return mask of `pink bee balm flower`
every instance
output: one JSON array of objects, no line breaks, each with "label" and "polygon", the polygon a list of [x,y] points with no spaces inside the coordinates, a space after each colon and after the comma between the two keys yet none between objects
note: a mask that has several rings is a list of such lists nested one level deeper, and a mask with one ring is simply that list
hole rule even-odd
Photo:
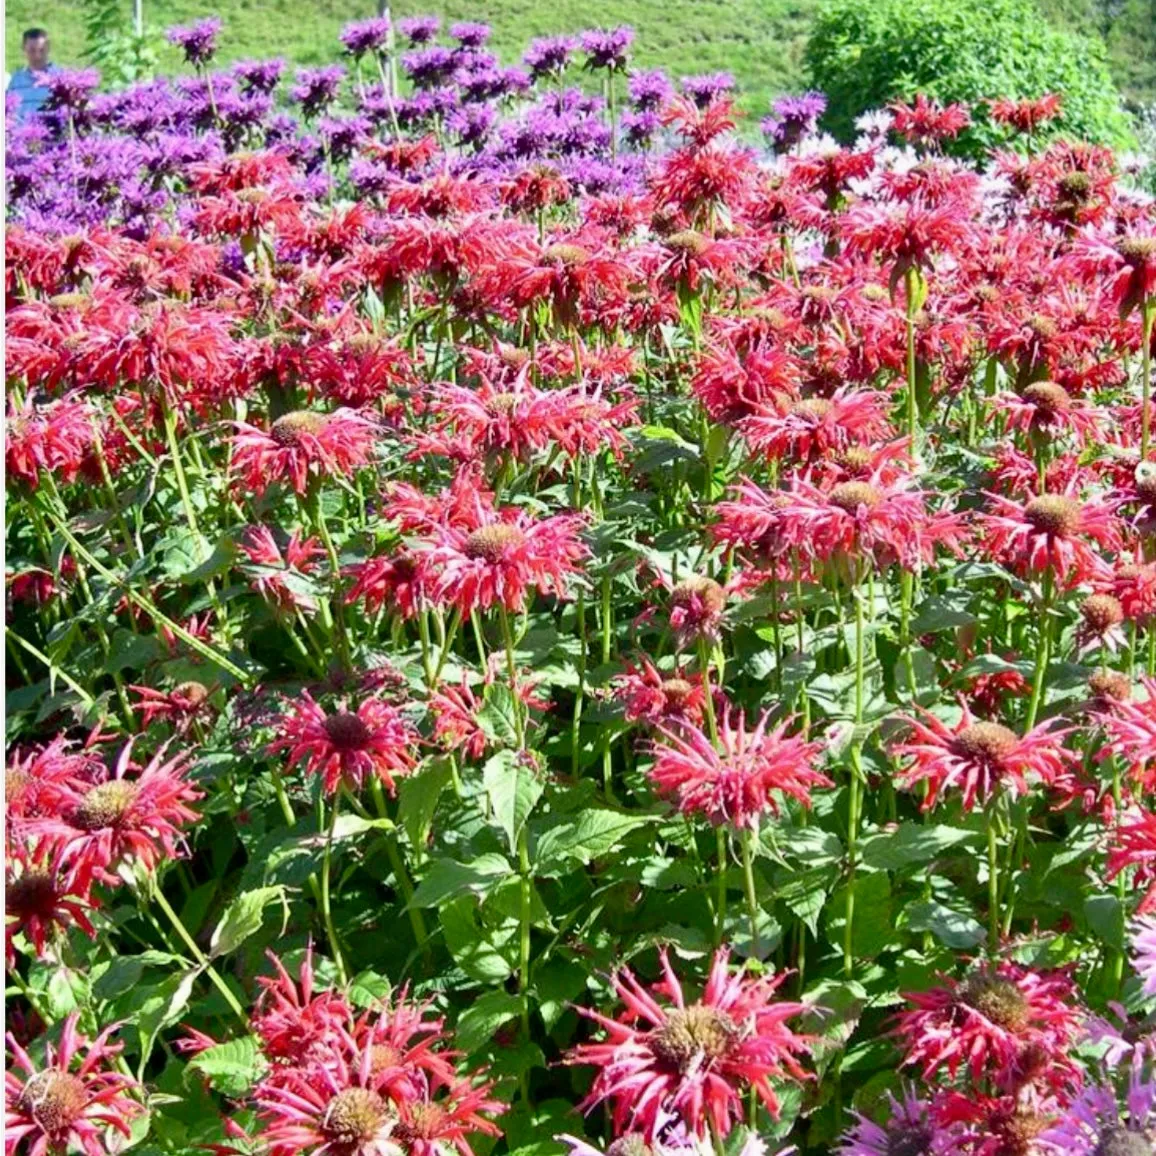
[{"label": "pink bee balm flower", "polygon": [[960,721],[952,728],[928,711],[920,710],[921,719],[905,719],[913,738],[894,747],[893,753],[906,764],[896,777],[905,789],[926,780],[929,790],[921,808],[927,810],[934,806],[944,788],[959,788],[964,809],[970,812],[978,802],[984,806],[1000,787],[1020,796],[1029,790],[1029,776],[1049,785],[1061,779],[1074,755],[1059,743],[1069,731],[1054,731],[1055,720],[1048,720],[1021,736],[1000,723],[976,719],[965,703]]},{"label": "pink bee balm flower", "polygon": [[837,390],[830,398],[813,397],[791,400],[777,406],[759,405],[753,414],[738,421],[738,428],[753,449],[771,459],[789,459],[806,462],[855,445],[865,445],[885,439],[891,432],[886,415],[888,400],[884,394],[866,390],[844,389]]},{"label": "pink bee balm flower", "polygon": [[290,764],[303,764],[309,773],[322,775],[324,792],[333,796],[343,784],[351,790],[360,790],[371,776],[377,777],[392,794],[395,790],[394,776],[408,774],[415,764],[413,749],[417,742],[416,731],[394,706],[377,698],[366,698],[353,712],[342,708],[327,714],[305,690],[283,719],[281,734],[268,747],[270,754],[288,751]]},{"label": "pink bee balm flower", "polygon": [[787,974],[756,976],[728,971],[729,951],[723,947],[715,954],[702,998],[688,1004],[665,951],[660,953],[663,978],[648,992],[627,968],[612,976],[613,989],[626,1006],[616,1019],[584,1008],[580,1011],[607,1031],[604,1041],[577,1045],[567,1056],[566,1063],[592,1065],[598,1069],[593,1086],[580,1107],[585,1110],[603,1102],[611,1102],[615,1133],[639,1131],[649,1144],[662,1124],[675,1117],[695,1136],[703,1137],[712,1129],[725,1136],[743,1118],[746,1089],[753,1088],[772,1116],[778,1118],[779,1102],[771,1082],[808,1078],[798,1059],[810,1053],[811,1039],[787,1028],[787,1021],[806,1011],[805,1005],[772,998]]},{"label": "pink bee balm flower", "polygon": [[50,940],[58,931],[62,932],[73,926],[79,927],[91,938],[95,938],[95,930],[88,917],[91,907],[81,896],[83,891],[76,878],[76,867],[64,868],[55,863],[38,858],[27,847],[8,845],[7,864],[4,904],[6,925],[6,957],[10,967],[15,959],[14,937],[21,933],[27,937],[37,958],[45,958]]},{"label": "pink bee balm flower", "polygon": [[438,575],[433,583],[435,597],[456,607],[464,617],[498,604],[513,612],[522,610],[529,590],[565,596],[568,576],[578,571],[577,563],[588,554],[577,534],[583,520],[577,515],[558,515],[539,520],[520,510],[487,511],[480,508],[473,528],[443,525],[428,560]]},{"label": "pink bee balm flower", "polygon": [[176,858],[183,844],[182,827],[200,818],[188,805],[202,796],[185,778],[194,755],[187,750],[166,761],[166,743],[142,769],[130,761],[133,739],[124,747],[113,769],[95,777],[92,783],[71,788],[62,799],[58,815],[30,820],[22,828],[25,833],[44,840],[44,852],[75,870],[75,882],[85,897],[94,879],[115,885],[120,881],[113,871],[118,865],[134,861],[150,872],[163,859]]},{"label": "pink bee balm flower", "polygon": [[953,1080],[962,1066],[976,1084],[990,1078],[1001,1091],[1013,1091],[1031,1080],[1057,1091],[1080,1086],[1080,1070],[1069,1054],[1080,1035],[1081,1014],[1074,1002],[1076,990],[1071,978],[1062,971],[1041,972],[1006,961],[980,968],[962,982],[945,977],[941,985],[926,992],[906,994],[914,1008],[899,1015],[896,1032],[905,1049],[904,1065],[916,1066],[926,1081],[944,1068]]},{"label": "pink bee balm flower", "polygon": [[688,723],[694,727],[702,724],[706,692],[701,676],[677,670],[666,675],[643,656],[640,669],[628,664],[626,673],[615,679],[616,695],[623,703],[625,717],[628,722],[642,721],[650,724],[673,726]]},{"label": "pink bee balm flower", "polygon": [[340,409],[330,414],[306,410],[290,412],[275,420],[266,431],[244,422],[236,423],[237,432],[232,441],[232,465],[245,489],[259,496],[274,482],[289,483],[297,494],[305,495],[312,479],[329,476],[348,477],[371,460],[377,435],[375,425],[354,410]]},{"label": "pink bee balm flower", "polygon": [[131,1121],[145,1110],[133,1096],[140,1086],[128,1076],[111,1069],[111,1062],[123,1045],[108,1042],[115,1025],[107,1028],[91,1042],[77,1030],[78,1011],[65,1019],[58,1044],[47,1043],[45,1063],[39,1068],[10,1033],[7,1037],[10,1059],[6,1073],[5,1152],[23,1151],[33,1156],[79,1149],[89,1156],[104,1156],[109,1150],[104,1136],[110,1127],[126,1138],[131,1136]]},{"label": "pink bee balm flower", "polygon": [[1131,700],[1114,702],[1111,709],[1098,714],[1097,718],[1107,732],[1109,740],[1105,754],[1110,753],[1121,760],[1129,776],[1146,790],[1151,790],[1156,783],[1156,678],[1142,678],[1141,682],[1145,693],[1144,701]]},{"label": "pink bee balm flower", "polygon": [[1059,588],[1069,589],[1106,573],[1107,564],[1094,547],[1114,552],[1122,548],[1118,521],[1106,505],[1080,502],[1072,493],[1048,493],[1020,503],[989,492],[993,512],[982,516],[981,524],[990,554],[1025,578],[1050,571]]},{"label": "pink bee balm flower", "polygon": [[786,722],[771,730],[768,712],[760,716],[752,730],[741,713],[735,723],[724,714],[720,724],[717,748],[699,729],[662,729],[663,743],[654,747],[655,762],[648,775],[658,793],[673,797],[683,814],[701,814],[716,826],[727,825],[736,829],[756,829],[762,814],[778,815],[781,797],[790,797],[809,808],[811,788],[833,786],[831,780],[813,768],[821,745],[786,733]]}]

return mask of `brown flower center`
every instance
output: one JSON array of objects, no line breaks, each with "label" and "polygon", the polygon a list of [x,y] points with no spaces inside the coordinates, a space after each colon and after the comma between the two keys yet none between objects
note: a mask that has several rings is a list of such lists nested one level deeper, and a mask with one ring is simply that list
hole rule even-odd
[{"label": "brown flower center", "polygon": [[90,299],[88,295],[80,292],[67,292],[53,295],[48,302],[55,308],[61,309],[78,308],[82,307],[88,303]]},{"label": "brown flower center", "polygon": [[1156,506],[1156,472],[1147,473],[1136,479],[1136,490],[1140,499],[1148,505]]},{"label": "brown flower center", "polygon": [[1156,237],[1150,236],[1131,236],[1124,238],[1117,243],[1116,250],[1126,263],[1135,268],[1139,268],[1156,259]]},{"label": "brown flower center", "polygon": [[1053,537],[1063,537],[1071,534],[1079,524],[1081,509],[1080,504],[1073,499],[1062,495],[1046,494],[1031,500],[1025,508],[1025,519],[1037,531]]},{"label": "brown flower center", "polygon": [[5,894],[5,908],[7,913],[22,919],[52,911],[55,905],[58,895],[54,876],[46,870],[34,869],[8,882]]},{"label": "brown flower center", "polygon": [[383,1044],[373,1044],[370,1050],[371,1057],[370,1061],[371,1073],[375,1075],[399,1065],[402,1057],[400,1052],[394,1046]]},{"label": "brown flower center", "polygon": [[568,267],[584,264],[589,260],[590,254],[586,249],[578,245],[562,242],[550,245],[543,254],[546,261]]},{"label": "brown flower center", "polygon": [[91,788],[73,811],[70,821],[73,826],[85,831],[92,831],[116,826],[138,796],[138,786],[134,783],[119,779],[114,779]]},{"label": "brown flower center", "polygon": [[1086,624],[1097,634],[1102,634],[1121,623],[1124,617],[1123,608],[1119,600],[1108,594],[1095,594],[1086,598],[1080,607],[1080,612]]},{"label": "brown flower center", "polygon": [[885,1156],[925,1156],[930,1150],[933,1133],[930,1128],[918,1125],[897,1128],[887,1134]]},{"label": "brown flower center", "polygon": [[257,205],[265,203],[270,199],[271,195],[269,191],[263,188],[257,187],[249,187],[238,190],[235,195],[237,200],[243,204]]},{"label": "brown flower center", "polygon": [[852,515],[857,515],[860,508],[871,510],[878,506],[882,496],[877,488],[869,483],[858,481],[848,481],[835,486],[828,497],[830,504]]},{"label": "brown flower center", "polygon": [[1026,387],[1023,392],[1024,399],[1048,414],[1052,414],[1064,411],[1068,406],[1070,400],[1067,391],[1057,383],[1044,381],[1032,384]]},{"label": "brown flower center", "polygon": [[504,365],[516,369],[524,367],[530,360],[530,354],[528,350],[517,346],[506,346],[501,349],[499,359]]},{"label": "brown flower center", "polygon": [[724,1011],[698,1003],[685,1008],[668,1011],[664,1025],[650,1033],[649,1042],[651,1050],[660,1061],[685,1074],[700,1058],[708,1065],[728,1054],[739,1040],[740,1029]]},{"label": "brown flower center", "polygon": [[803,399],[795,402],[790,406],[790,414],[817,420],[822,420],[831,412],[832,404],[828,399],[815,397]]},{"label": "brown flower center", "polygon": [[522,546],[525,541],[525,535],[518,527],[507,523],[496,523],[481,528],[471,533],[467,538],[463,547],[463,553],[469,558],[484,561],[492,565],[501,562],[509,552]]},{"label": "brown flower center", "polygon": [[638,1133],[630,1133],[616,1140],[607,1148],[606,1156],[652,1156],[653,1150],[646,1143],[642,1135]]},{"label": "brown flower center", "polygon": [[1008,728],[1000,724],[991,722],[976,722],[965,727],[954,737],[953,744],[959,754],[971,759],[987,763],[998,763],[1012,751],[1018,742],[1017,736]]},{"label": "brown flower center", "polygon": [[388,1113],[386,1101],[379,1095],[369,1089],[356,1087],[341,1091],[332,1098],[327,1106],[322,1120],[321,1129],[331,1144],[353,1150],[373,1139],[386,1120]]},{"label": "brown flower center", "polygon": [[1129,701],[1131,697],[1131,684],[1128,676],[1120,672],[1110,671],[1097,671],[1088,678],[1088,686],[1091,693],[1101,699],[1117,701]]},{"label": "brown flower center", "polygon": [[661,690],[664,696],[668,707],[676,709],[682,708],[693,693],[693,685],[687,680],[676,677],[662,681]]},{"label": "brown flower center", "polygon": [[674,233],[664,239],[664,243],[667,248],[679,253],[692,256],[701,256],[706,250],[708,246],[708,241],[702,234],[694,230],[684,230]]},{"label": "brown flower center", "polygon": [[994,1024],[1013,1032],[1021,1031],[1029,1022],[1030,1010],[1026,999],[1018,987],[1010,980],[981,974],[972,976],[968,982],[963,994],[964,1001]]},{"label": "brown flower center", "polygon": [[1098,1144],[1093,1150],[1092,1156],[1154,1156],[1156,1148],[1148,1137],[1141,1133],[1117,1125],[1106,1129],[1103,1133]]},{"label": "brown flower center", "polygon": [[869,470],[871,462],[871,452],[866,446],[850,446],[834,454],[834,459],[837,464],[850,473],[862,473]]},{"label": "brown flower center", "polygon": [[720,584],[709,577],[696,575],[686,579],[675,585],[672,591],[672,602],[675,607],[685,609],[693,607],[698,600],[709,613],[721,613],[725,607],[727,599],[726,592]]},{"label": "brown flower center", "polygon": [[21,1111],[31,1116],[47,1135],[57,1141],[83,1113],[88,1103],[88,1096],[83,1081],[77,1076],[70,1073],[49,1069],[35,1074],[29,1078],[19,1096],[18,1106]]},{"label": "brown flower center", "polygon": [[498,415],[508,415],[514,410],[518,401],[517,395],[510,393],[499,393],[490,398],[486,403],[486,408],[492,413]]},{"label": "brown flower center", "polygon": [[1054,337],[1058,333],[1058,328],[1054,320],[1044,315],[1036,314],[1031,317],[1027,323],[1029,328],[1039,337],[1048,338]]},{"label": "brown flower center", "polygon": [[280,446],[288,448],[301,446],[306,437],[316,437],[323,429],[327,420],[324,414],[313,411],[301,410],[288,413],[277,419],[270,428],[270,437]]},{"label": "brown flower center", "polygon": [[397,1122],[391,1137],[407,1150],[416,1140],[428,1139],[437,1135],[441,1128],[445,1118],[445,1111],[440,1104],[419,1102],[414,1105],[410,1113],[410,1119]]},{"label": "brown flower center", "polygon": [[354,712],[340,711],[327,717],[323,725],[327,735],[334,747],[343,752],[360,750],[365,747],[370,737],[370,730],[364,721]]},{"label": "brown flower center", "polygon": [[861,296],[865,300],[873,302],[880,302],[888,299],[888,292],[883,286],[875,284],[869,284],[864,286],[861,292]]},{"label": "brown flower center", "polygon": [[1088,173],[1078,171],[1065,174],[1058,180],[1058,188],[1069,199],[1075,201],[1082,201],[1086,199],[1091,191],[1092,182]]},{"label": "brown flower center", "polygon": [[196,707],[205,702],[209,695],[209,689],[203,684],[194,680],[190,680],[177,685],[173,691],[173,697],[181,699],[190,708]]}]

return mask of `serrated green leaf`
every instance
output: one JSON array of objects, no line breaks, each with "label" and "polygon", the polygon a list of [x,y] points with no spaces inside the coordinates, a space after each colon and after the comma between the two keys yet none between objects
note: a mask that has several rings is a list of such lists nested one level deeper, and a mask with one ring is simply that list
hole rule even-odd
[{"label": "serrated green leaf", "polygon": [[190,1060],[188,1066],[189,1071],[199,1073],[207,1078],[214,1090],[233,1098],[241,1097],[248,1091],[260,1076],[265,1066],[258,1042],[254,1036],[247,1035],[220,1043],[199,1053]]},{"label": "serrated green leaf", "polygon": [[210,953],[213,958],[231,952],[249,937],[260,929],[264,921],[264,909],[273,902],[281,901],[286,919],[288,912],[283,886],[275,885],[242,893],[230,904],[212,936],[210,943]]},{"label": "serrated green leaf", "polygon": [[545,873],[556,870],[570,860],[585,864],[592,859],[607,854],[633,831],[652,822],[653,818],[643,815],[630,815],[610,810],[587,810],[576,818],[565,820],[543,832],[538,841],[535,858],[538,869]]},{"label": "serrated green leaf", "polygon": [[530,813],[542,794],[543,786],[533,768],[516,752],[507,750],[499,752],[488,760],[483,769],[483,784],[494,820],[505,834],[512,854],[516,849],[519,835]]},{"label": "serrated green leaf", "polygon": [[904,822],[893,831],[872,835],[861,843],[862,862],[869,867],[894,871],[913,864],[926,863],[959,844],[980,840],[979,832],[943,825],[924,825],[913,822]]},{"label": "serrated green leaf", "polygon": [[503,1024],[520,1015],[523,997],[503,991],[490,991],[474,1001],[458,1020],[456,1034],[457,1044],[467,1052],[472,1052],[488,1041]]},{"label": "serrated green leaf", "polygon": [[468,864],[447,858],[431,860],[410,902],[412,907],[433,907],[464,893],[485,894],[493,888],[505,877],[514,873],[512,867],[504,856],[496,852],[486,852]]},{"label": "serrated green leaf", "polygon": [[905,910],[908,927],[915,932],[929,931],[945,946],[956,949],[973,948],[985,939],[985,929],[968,914],[955,911],[934,900],[921,900],[909,904]]}]

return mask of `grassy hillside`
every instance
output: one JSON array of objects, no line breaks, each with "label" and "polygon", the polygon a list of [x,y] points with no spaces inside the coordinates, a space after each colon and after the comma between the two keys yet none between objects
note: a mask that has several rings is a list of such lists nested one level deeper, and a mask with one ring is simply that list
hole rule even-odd
[{"label": "grassy hillside", "polygon": [[[605,26],[626,22],[636,27],[639,65],[664,67],[675,76],[728,69],[737,76],[751,112],[761,114],[774,94],[804,86],[800,60],[812,12],[819,0],[613,0],[594,9],[584,0],[497,0],[486,8],[465,0],[400,0],[394,4],[395,16],[435,11],[449,21],[485,18],[495,26],[494,48],[512,62],[532,36],[582,29],[597,21]],[[346,21],[375,14],[374,3],[355,0],[222,0],[215,5],[203,0],[144,0],[146,26],[159,34],[167,26],[215,13],[225,19],[222,59],[281,55],[300,65],[332,60],[337,51],[336,34]],[[1156,101],[1156,0],[1125,0],[1122,13],[1106,31],[1116,79],[1131,101]],[[31,24],[45,25],[52,33],[58,62],[80,64],[85,43],[77,0],[6,0],[7,68],[19,60],[19,32]],[[1093,35],[1103,30],[1096,15],[1106,0],[1042,0],[1050,19]],[[159,51],[162,69],[174,71],[181,67],[178,54],[164,44]],[[125,0],[126,21],[131,11],[130,0]]]}]

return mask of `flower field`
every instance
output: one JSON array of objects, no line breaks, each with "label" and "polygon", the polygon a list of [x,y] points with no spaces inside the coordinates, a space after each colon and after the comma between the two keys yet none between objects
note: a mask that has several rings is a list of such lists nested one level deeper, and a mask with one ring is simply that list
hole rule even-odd
[{"label": "flower field", "polygon": [[[217,23],[172,30],[193,75],[102,92],[95,72],[55,72],[43,116],[9,123],[5,294],[7,399],[6,1152],[364,1156],[1146,1156],[1156,1151],[1156,587],[1156,210],[1108,150],[1065,138],[1062,94],[943,107],[921,98],[865,116],[853,144],[820,135],[820,94],[777,101],[754,148],[725,74],[673,80],[631,68],[629,28],[535,41],[515,68],[486,51],[487,26],[415,19],[348,26],[348,65],[283,74],[275,60],[213,70]],[[953,141],[976,125],[996,141],[980,169],[952,158]]]}]

